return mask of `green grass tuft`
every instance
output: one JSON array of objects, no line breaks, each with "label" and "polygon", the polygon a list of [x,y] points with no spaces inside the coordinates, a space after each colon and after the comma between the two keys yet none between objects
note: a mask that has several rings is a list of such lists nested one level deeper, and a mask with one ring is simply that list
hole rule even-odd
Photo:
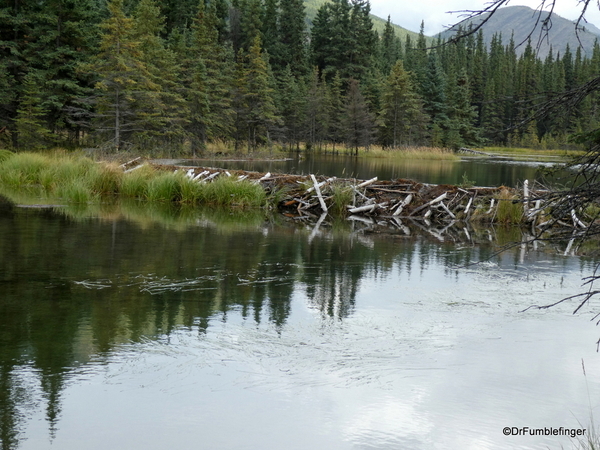
[{"label": "green grass tuft", "polygon": [[498,207],[496,215],[496,221],[500,223],[509,224],[516,224],[521,223],[523,216],[523,204],[519,202],[516,203],[512,202],[518,198],[512,194],[507,189],[503,189],[496,198],[498,201]]}]

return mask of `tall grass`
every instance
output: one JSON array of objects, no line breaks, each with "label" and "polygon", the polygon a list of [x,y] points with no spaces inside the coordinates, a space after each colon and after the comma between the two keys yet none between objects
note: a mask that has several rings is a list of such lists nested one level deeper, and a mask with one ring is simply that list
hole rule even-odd
[{"label": "tall grass", "polygon": [[496,197],[498,204],[496,216],[496,221],[500,223],[509,224],[517,224],[522,221],[524,209],[522,202],[513,202],[518,199],[516,196],[510,193],[507,189],[503,189]]},{"label": "tall grass", "polygon": [[332,202],[331,211],[335,214],[342,216],[348,215],[347,205],[353,204],[354,200],[354,193],[352,187],[350,186],[338,183],[334,183],[331,187],[332,193]]},{"label": "tall grass", "polygon": [[200,202],[209,204],[222,206],[231,205],[247,207],[259,207],[266,206],[267,199],[267,195],[264,189],[258,184],[246,181],[239,181],[235,178],[222,176],[212,182],[204,185],[200,196]]},{"label": "tall grass", "polygon": [[97,163],[86,157],[63,155],[46,155],[34,153],[7,154],[5,159],[0,161],[0,184],[5,190],[20,191],[26,190],[35,195],[55,198],[73,203],[86,203],[117,196],[155,202],[164,202],[192,204],[204,203],[213,205],[259,207],[265,206],[267,202],[267,194],[261,186],[248,181],[238,182],[237,178],[222,176],[210,183],[199,183],[190,179],[183,174],[156,170],[147,165],[126,174],[114,163]]}]

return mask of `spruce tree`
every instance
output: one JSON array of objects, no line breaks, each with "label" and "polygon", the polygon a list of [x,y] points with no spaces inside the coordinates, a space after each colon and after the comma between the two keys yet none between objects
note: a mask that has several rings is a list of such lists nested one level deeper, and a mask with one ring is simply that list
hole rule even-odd
[{"label": "spruce tree", "polygon": [[350,147],[355,150],[355,154],[358,155],[358,147],[369,147],[372,141],[374,125],[374,121],[364,97],[361,92],[358,80],[350,79],[348,89],[345,100],[345,106],[343,120],[346,136],[346,144]]},{"label": "spruce tree", "polygon": [[30,150],[42,148],[49,146],[53,140],[53,136],[46,123],[47,112],[42,105],[40,82],[41,76],[37,73],[31,72],[24,77],[23,92],[15,121],[17,137],[17,147],[22,150]]},{"label": "spruce tree", "polygon": [[[184,128],[189,112],[186,104],[180,92],[180,66],[176,62],[176,57],[173,51],[167,48],[161,35],[164,30],[164,19],[155,0],[140,0],[134,12],[133,36],[140,54],[140,60],[144,65],[150,75],[150,79],[158,88],[156,94],[140,96],[136,104],[140,121],[143,123],[143,130],[137,133],[138,139],[143,139],[145,148],[156,145],[157,141],[166,144],[176,145],[182,143],[185,134]],[[151,100],[150,105],[144,103]]]},{"label": "spruce tree", "polygon": [[134,40],[135,25],[133,19],[126,16],[123,10],[123,0],[111,0],[108,6],[110,16],[100,25],[103,31],[98,54],[87,68],[91,73],[95,73],[99,78],[96,88],[96,124],[99,131],[105,133],[112,147],[118,151],[136,132],[142,130],[158,112],[160,86],[154,81],[152,75],[142,60],[143,56],[139,48],[139,43]]},{"label": "spruce tree", "polygon": [[404,70],[403,64],[400,59],[394,66],[383,88],[381,104],[382,108],[379,114],[378,122],[380,130],[381,141],[386,146],[396,148],[401,145],[412,145],[422,140],[426,124],[426,117],[423,112],[422,101],[415,92],[408,72]]},{"label": "spruce tree", "polygon": [[247,64],[243,74],[244,89],[243,102],[245,111],[244,118],[247,130],[248,147],[249,151],[255,150],[259,144],[265,142],[270,145],[270,132],[273,126],[280,122],[280,118],[278,117],[274,100],[274,91],[268,61],[262,50],[260,36],[256,35],[248,53]]}]

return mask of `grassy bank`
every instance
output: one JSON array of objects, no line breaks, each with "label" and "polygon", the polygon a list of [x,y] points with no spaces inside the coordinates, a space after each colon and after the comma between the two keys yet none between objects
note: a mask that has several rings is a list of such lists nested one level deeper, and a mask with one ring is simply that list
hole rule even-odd
[{"label": "grassy bank", "polygon": [[87,203],[115,197],[136,199],[154,202],[172,202],[186,204],[205,204],[218,206],[263,207],[267,205],[267,194],[261,186],[245,181],[240,181],[233,177],[220,177],[210,183],[201,183],[193,181],[184,174],[157,170],[147,165],[126,174],[116,163],[95,162],[86,157],[61,154],[46,155],[36,153],[0,154],[0,184],[4,191],[22,192],[31,195],[56,199],[70,203]]}]

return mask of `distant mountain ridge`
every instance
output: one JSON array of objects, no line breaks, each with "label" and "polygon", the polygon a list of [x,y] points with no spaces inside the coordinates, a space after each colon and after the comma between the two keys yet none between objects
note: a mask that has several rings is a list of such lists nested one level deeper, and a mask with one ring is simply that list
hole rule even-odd
[{"label": "distant mountain ridge", "polygon": [[[578,46],[582,45],[582,55],[591,57],[594,44],[597,38],[600,42],[600,29],[589,23],[581,24],[579,30],[579,40],[576,31],[575,23],[552,12],[550,17],[552,25],[547,37],[543,37],[542,22],[550,13],[544,10],[537,25],[539,12],[526,6],[510,6],[497,10],[482,28],[484,40],[489,45],[494,34],[501,34],[503,44],[507,44],[513,34],[515,45],[519,45],[516,50],[518,55],[524,51],[527,44],[528,35],[531,34],[531,45],[536,49],[539,57],[546,57],[551,47],[555,57],[557,53],[563,54],[568,44],[573,54]],[[478,18],[465,20],[451,28],[439,34],[442,38],[447,39],[454,35],[458,26],[466,28],[471,24],[478,25],[490,14],[487,13]]]},{"label": "distant mountain ridge", "polygon": [[[304,3],[307,20],[309,27],[311,27],[318,10],[323,4],[331,2],[329,0],[304,0]],[[412,39],[416,39],[419,34],[406,29],[396,24],[392,23],[396,36],[401,38],[403,42],[407,35],[410,35]],[[373,22],[374,29],[378,31],[379,35],[381,36],[386,22],[387,20],[371,14]]]}]

